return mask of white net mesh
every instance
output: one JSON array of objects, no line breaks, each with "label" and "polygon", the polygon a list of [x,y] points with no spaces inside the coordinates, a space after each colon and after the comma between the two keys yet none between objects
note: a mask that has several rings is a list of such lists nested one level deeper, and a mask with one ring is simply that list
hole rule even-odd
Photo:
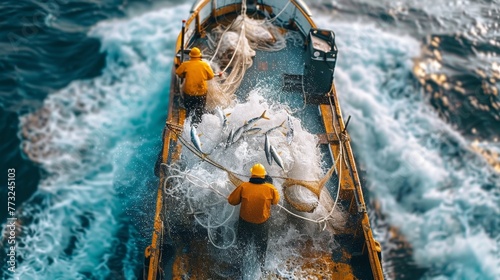
[{"label": "white net mesh", "polygon": [[[230,205],[227,201],[227,197],[242,180],[247,181],[251,166],[258,162],[262,163],[271,177],[282,198],[278,207],[272,206],[272,231],[269,244],[283,241],[283,236],[297,240],[304,238],[310,241],[313,245],[328,251],[327,243],[332,241],[330,234],[343,226],[346,222],[342,208],[334,207],[336,203],[324,186],[326,180],[331,174],[322,169],[321,153],[314,135],[305,130],[300,120],[290,115],[286,106],[278,103],[269,104],[263,96],[269,93],[267,89],[258,88],[250,93],[247,101],[221,110],[223,115],[227,116],[227,126],[219,114],[204,114],[197,130],[202,149],[209,156],[202,156],[190,142],[190,123],[186,122],[180,135],[183,146],[182,155],[182,166],[168,166],[168,185],[164,189],[168,211],[168,226],[173,235],[191,237],[195,228],[207,229],[199,232],[208,237],[214,248],[223,249],[236,248],[236,230],[239,208]],[[268,251],[269,269],[275,271],[290,258],[290,253],[298,254],[301,250],[296,247],[287,248],[270,245]],[[260,119],[250,128],[262,128],[258,133],[250,134],[244,133],[240,139],[227,146],[227,140],[231,130],[235,130],[243,126],[251,119],[258,117],[265,111],[268,119]],[[275,146],[283,162],[284,170],[275,163],[267,163],[264,147],[265,138],[263,134],[272,129],[268,136],[271,145]],[[295,134],[291,142],[287,141],[286,133],[289,128],[283,124],[289,117],[293,125]],[[229,262],[233,261],[228,255],[237,253],[237,250],[224,250],[224,254],[214,253],[219,257]],[[289,229],[298,218],[303,225],[299,231]],[[285,268],[279,275],[289,275]],[[297,273],[303,270],[296,268]]]},{"label": "white net mesh", "polygon": [[[286,47],[287,38],[283,34],[277,27],[265,20],[260,20],[252,19],[244,14],[237,17],[229,26],[225,27],[219,26],[215,28],[207,35],[209,44],[214,49],[212,58],[210,62],[213,68],[222,70],[225,74],[219,81],[213,80],[208,83],[207,106],[207,110],[212,110],[218,106],[225,108],[232,103],[234,94],[237,90],[248,68],[252,66],[253,60],[257,50],[270,51],[277,51]],[[293,41],[298,39],[294,36]],[[218,42],[217,45],[213,42]]]},{"label": "white net mesh", "polygon": [[[226,199],[235,186],[249,179],[245,175],[253,164],[259,162],[264,164],[282,198],[279,211],[273,206],[272,232],[268,252],[269,266],[274,268],[282,278],[301,270],[301,246],[297,246],[297,241],[308,242],[309,249],[318,253],[318,259],[323,254],[328,257],[334,245],[330,234],[345,224],[346,220],[342,211],[324,186],[333,173],[334,168],[324,174],[316,137],[303,128],[300,120],[290,115],[290,108],[280,104],[269,104],[263,96],[265,89],[257,88],[250,92],[247,102],[238,103],[234,98],[246,72],[252,65],[257,50],[268,51],[278,51],[286,47],[286,43],[303,44],[301,35],[296,32],[283,32],[269,21],[247,18],[244,6],[241,14],[228,26],[219,26],[207,34],[212,68],[225,73],[222,79],[214,79],[208,83],[207,111],[220,110],[227,118],[227,126],[219,115],[204,114],[198,128],[201,147],[208,157],[196,152],[196,148],[190,147],[192,153],[184,149],[190,145],[190,124],[186,122],[180,139],[185,139],[182,157],[183,167],[169,166],[168,186],[165,190],[167,204],[176,206],[168,213],[171,230],[181,227],[192,229],[194,223],[206,229],[209,240],[216,248],[225,249],[234,246],[236,241],[235,226],[238,219],[239,207],[230,206]],[[234,132],[266,110],[269,120],[259,120],[247,130],[259,128],[256,133],[243,134],[236,142],[227,141]],[[264,149],[264,132],[274,130],[267,135],[272,145],[276,148],[283,163],[283,167],[268,162]],[[283,125],[288,118],[294,129],[295,136],[288,141],[285,132],[289,127]],[[292,269],[280,267],[294,256],[298,256],[296,266]],[[300,218],[306,225],[299,230],[292,227],[294,218]],[[221,258],[231,262],[231,250],[227,250]]]}]

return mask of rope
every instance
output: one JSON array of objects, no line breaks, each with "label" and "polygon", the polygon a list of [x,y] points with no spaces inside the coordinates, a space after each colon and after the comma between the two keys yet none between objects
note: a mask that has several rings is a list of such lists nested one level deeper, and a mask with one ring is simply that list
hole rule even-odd
[{"label": "rope", "polygon": [[[211,224],[212,218],[213,217],[210,213],[206,213],[207,217],[206,225],[198,216],[199,213],[193,205],[195,196],[191,195],[192,189],[187,189],[187,193],[184,194],[187,199],[187,205],[189,209],[188,213],[192,213],[196,222],[208,230],[208,237],[213,246],[220,249],[226,249],[234,245],[236,241],[236,235],[233,229],[227,225],[233,215],[236,208],[231,206],[231,211],[229,215],[221,222],[217,224]],[[209,190],[225,199],[211,204],[205,204],[206,207],[214,206],[223,202],[228,198],[220,192],[209,184],[208,184],[201,179],[193,175],[184,173],[183,175],[178,174],[169,176],[165,179],[163,187],[165,193],[173,197],[175,196],[175,190],[167,190],[167,182],[173,179],[180,179],[188,182],[194,185],[200,186],[203,185]],[[222,227],[228,229],[231,234],[232,238],[228,245],[222,246],[217,244],[213,237],[213,230]],[[172,166],[162,163],[163,166],[169,167],[172,171],[180,173],[182,172],[180,170]]]},{"label": "rope", "polygon": [[[222,77],[218,77],[209,83],[208,94],[208,106],[215,106],[218,104],[229,104],[232,100],[233,95],[238,89],[248,69],[253,63],[253,58],[256,50],[269,51],[277,51],[286,47],[287,39],[279,31],[277,27],[271,24],[276,18],[271,19],[270,21],[262,20],[262,23],[267,25],[263,27],[257,20],[250,19],[246,14],[247,8],[246,1],[242,1],[241,14],[226,27],[220,26],[210,31],[215,37],[208,36],[208,41],[211,48],[215,47],[215,51],[209,60],[212,63],[217,63],[222,68],[221,73],[228,73]],[[220,62],[218,60],[220,51],[226,45],[232,52],[228,58],[224,52]],[[228,32],[238,34],[238,40],[235,36],[228,37]],[[290,2],[287,2],[284,8],[277,16],[283,13]],[[265,39],[268,35],[262,36],[260,35],[265,32],[269,34],[269,38]]]},{"label": "rope", "polygon": [[[222,249],[226,249],[233,245],[235,237],[234,230],[225,225],[230,219],[234,213],[234,206],[230,215],[221,223],[214,225],[210,225],[211,216],[209,213],[206,225],[198,218],[190,201],[191,198],[188,190],[187,194],[189,207],[197,222],[208,230],[208,236],[211,243],[216,247]],[[276,205],[291,215],[304,220],[320,224],[325,222],[325,228],[327,221],[332,220],[332,216],[337,205],[340,193],[342,169],[337,170],[337,164],[341,157],[344,158],[344,163],[348,166],[345,158],[343,155],[344,149],[343,145],[344,139],[337,130],[335,124],[333,126],[339,142],[339,153],[333,164],[333,169],[337,172],[339,179],[337,190],[337,194],[331,210],[326,216],[316,219],[310,219],[294,213],[289,210],[284,206],[280,204]],[[229,177],[234,176],[246,177],[246,175],[239,174],[231,171],[213,160],[206,154],[199,151],[190,143],[182,137],[180,128],[168,123],[167,126],[177,137],[182,144],[202,160],[221,170],[225,171]],[[233,239],[230,245],[221,247],[215,244],[210,231],[223,226],[229,228],[233,234]],[[167,190],[166,182],[170,179],[183,179],[195,185],[202,185],[194,181],[197,180],[207,186],[209,190],[226,199],[227,197],[211,186],[195,176],[186,173],[184,176],[176,175],[171,175],[165,180],[163,188],[166,194],[173,195],[173,191]],[[244,35],[246,38],[246,1],[243,0],[241,14],[243,18],[237,45],[239,48]],[[238,79],[234,79],[229,76],[224,84],[230,86],[234,84],[239,84],[242,78]],[[306,97],[307,94],[304,88],[304,78],[302,75],[302,92],[304,100],[304,104],[301,110],[304,110],[307,104]],[[236,56],[237,50],[235,50],[232,55],[228,63],[222,72],[226,72],[228,68],[232,65]],[[286,9],[291,2],[290,0],[276,16],[266,22],[271,23],[277,19]],[[210,60],[212,62],[220,49],[223,40],[219,40],[214,54]],[[235,20],[222,32],[221,38],[233,27]],[[281,176],[273,176],[271,177],[287,180],[301,181]],[[332,98],[329,98],[330,108],[334,114],[334,107],[332,103]],[[327,95],[331,97],[334,89],[333,84]],[[244,68],[245,63],[238,63]],[[162,165],[169,167],[167,164],[162,163]],[[319,189],[321,191],[322,185]],[[240,71],[246,71],[243,69]]]},{"label": "rope", "polygon": [[[222,40],[219,40],[219,43],[218,43],[216,48],[214,52],[214,54],[211,59],[210,62],[212,62],[218,52],[218,51],[220,48]],[[234,23],[234,21],[232,21],[230,25],[225,29],[221,36],[221,39],[227,31],[231,28]]]},{"label": "rope", "polygon": [[284,12],[287,7],[291,2],[292,1],[288,1],[287,3],[279,13],[274,17],[267,21],[268,23],[272,23],[274,21]]},{"label": "rope", "polygon": [[208,235],[209,239],[213,246],[217,247],[216,248],[224,250],[229,248],[234,245],[234,244],[236,241],[236,234],[234,230],[230,227],[225,226],[225,228],[227,228],[231,230],[233,237],[233,238],[230,244],[226,246],[219,246],[214,242],[210,233],[211,233],[211,231],[210,229],[206,229],[208,230]]},{"label": "rope", "polygon": [[182,144],[202,160],[207,162],[215,167],[220,169],[228,173],[232,173],[232,174],[244,177],[246,177],[246,175],[239,174],[235,172],[233,172],[229,170],[225,167],[209,158],[207,154],[204,154],[198,151],[196,148],[180,135],[180,133],[174,129],[170,128],[170,124],[167,124],[167,128],[169,128],[177,137]]},{"label": "rope", "polygon": [[[334,202],[334,204],[329,214],[320,221],[324,221],[326,223],[327,220],[329,220],[333,213],[337,204],[340,192],[341,184],[341,173],[342,169],[340,168],[341,169],[337,170],[339,181],[337,188],[337,193],[336,198]],[[337,161],[341,158],[339,157],[343,157],[343,149],[340,149],[337,159],[334,164],[335,165],[335,169],[337,169],[336,166]],[[342,143],[341,141],[340,145]]]},{"label": "rope", "polygon": [[[326,221],[331,220],[331,218],[338,202],[340,190],[341,176],[341,169],[338,171],[336,166],[341,157],[343,157],[343,149],[341,148],[339,153],[333,164],[333,168],[339,175],[339,182],[337,188],[337,193],[335,201],[333,206],[328,215],[315,220],[304,217],[296,214],[292,212],[285,207],[278,204],[278,207],[282,208],[289,214],[301,219],[319,224],[324,222],[326,227]],[[209,158],[207,155],[200,152],[191,144],[180,135],[179,131],[175,129],[171,129],[177,137],[181,143],[202,160],[228,173],[228,175],[236,175],[246,177],[246,175],[239,174],[231,171]],[[196,185],[199,185],[186,176],[190,176],[206,184],[206,186],[220,196],[226,199],[228,198],[210,185],[207,184],[202,180],[192,175],[188,174],[184,177],[176,175],[169,176],[168,178],[180,178],[185,179]],[[279,176],[272,176],[273,178],[277,178],[287,180],[296,180],[287,177]],[[195,214],[195,218],[200,224],[208,229],[208,225],[206,226],[197,219]],[[228,219],[219,225],[222,226],[230,219],[226,218]],[[166,190],[166,186],[164,186],[165,193],[169,194],[170,192]],[[166,163],[162,163],[162,165],[169,167]],[[341,147],[344,141],[340,141]],[[170,130],[170,127],[167,123],[167,126]],[[190,205],[192,212],[194,212]]]},{"label": "rope", "polygon": [[[229,67],[232,63],[236,55],[237,51],[238,50],[235,50],[229,62],[223,70],[222,72],[225,72]],[[243,24],[241,28],[242,30],[239,37],[238,41],[237,46],[240,46],[241,41],[245,33],[245,25]],[[221,42],[222,42],[222,40],[218,41]]]}]

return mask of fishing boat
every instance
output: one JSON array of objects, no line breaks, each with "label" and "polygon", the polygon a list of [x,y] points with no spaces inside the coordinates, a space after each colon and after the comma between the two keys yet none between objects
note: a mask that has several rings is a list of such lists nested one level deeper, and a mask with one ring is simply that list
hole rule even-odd
[{"label": "fishing boat", "polygon": [[[309,8],[301,0],[199,0],[192,6],[189,17],[183,22],[177,41],[169,95],[168,115],[162,135],[163,145],[154,169],[159,181],[151,243],[145,250],[144,279],[383,279],[380,244],[375,240],[371,229],[355,159],[348,130],[349,118],[344,121],[334,80],[338,52],[334,32],[316,26]],[[237,184],[248,179],[250,167],[256,163],[263,163],[281,195],[280,204],[273,206],[265,267],[255,267],[251,251],[238,251],[236,226],[238,219],[238,208],[227,203],[227,197]],[[216,73],[223,73],[209,81],[206,111],[199,124],[193,125],[183,106],[182,79],[175,74],[175,69],[185,60],[193,47],[199,48]]]}]

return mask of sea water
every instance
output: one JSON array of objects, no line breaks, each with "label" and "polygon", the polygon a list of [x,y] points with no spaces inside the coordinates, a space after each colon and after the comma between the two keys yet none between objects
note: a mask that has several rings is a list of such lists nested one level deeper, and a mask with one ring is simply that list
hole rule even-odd
[{"label": "sea water", "polygon": [[[498,151],[498,96],[493,93],[498,84],[498,9],[493,3],[453,1],[437,4],[427,0],[417,3],[406,1],[396,2],[337,1],[333,3],[312,3],[318,26],[336,31],[339,54],[335,80],[344,115],[353,116],[349,128],[357,160],[363,170],[375,238],[382,242],[384,267],[388,279],[496,279],[500,277],[499,171],[473,146],[475,142],[488,151]],[[10,9],[32,17],[36,11],[42,11],[45,19],[37,27],[54,33],[28,33],[27,43],[3,48],[17,65],[2,72],[5,81],[18,80],[22,95],[2,95],[2,108],[20,117],[18,129],[6,128],[8,144],[21,137],[24,162],[34,162],[40,170],[24,168],[19,176],[28,177],[41,173],[33,198],[17,207],[24,228],[18,238],[16,278],[23,279],[135,279],[141,276],[143,250],[150,241],[157,181],[151,172],[161,143],[160,137],[166,114],[173,48],[180,26],[179,21],[187,17],[190,4],[148,9],[132,14],[126,8],[103,2],[94,14],[84,16],[85,10],[73,9],[73,17],[68,17],[70,9],[58,1],[58,10],[46,5],[33,5],[27,10],[11,4]],[[64,71],[54,71],[70,64],[72,55],[62,51],[34,71],[30,67],[48,56],[42,50],[57,36],[76,36],[86,24],[92,27],[82,37],[98,40],[105,64],[92,55],[97,49],[88,47],[88,65],[99,65],[101,72],[88,75],[72,69],[85,69],[77,64]],[[430,73],[444,73],[453,84],[441,87],[428,79],[420,83],[414,71],[417,64]],[[299,237],[291,232],[278,240],[276,255],[293,255],[293,241]],[[1,157],[7,167],[13,164],[15,158],[6,153]],[[124,16],[116,16],[109,10],[124,9]],[[1,83],[6,93],[10,92],[9,83]],[[454,102],[446,108],[443,96]],[[72,24],[68,18],[77,18],[81,24]],[[59,19],[46,11],[59,11]],[[23,21],[20,15],[13,23],[18,25]],[[48,94],[47,98],[35,96],[40,92]],[[44,124],[36,123],[41,118],[47,119]],[[7,58],[2,65],[10,65]],[[6,122],[13,120],[11,113]]]}]

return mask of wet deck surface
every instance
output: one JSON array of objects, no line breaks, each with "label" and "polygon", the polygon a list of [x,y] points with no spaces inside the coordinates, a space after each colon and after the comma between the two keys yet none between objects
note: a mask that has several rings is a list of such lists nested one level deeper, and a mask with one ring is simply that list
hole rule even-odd
[{"label": "wet deck surface", "polygon": [[[329,151],[328,145],[324,145],[325,131],[319,112],[317,102],[305,102],[303,89],[300,81],[304,66],[305,56],[305,49],[301,46],[290,45],[286,48],[276,52],[269,52],[257,51],[252,67],[246,71],[245,77],[237,93],[238,98],[241,102],[247,97],[249,92],[257,87],[265,87],[270,94],[265,98],[289,105],[294,116],[300,119],[304,128],[312,134],[316,134],[323,144],[318,143],[322,153],[322,159],[326,166],[331,166],[333,161]],[[322,264],[306,263],[306,271],[316,271],[312,275],[329,279],[372,279],[370,268],[365,262],[358,262],[356,257],[362,250],[363,242],[357,242],[348,226],[358,224],[357,215],[353,215],[347,220],[347,230],[339,230],[339,234],[331,237],[340,245],[338,249],[326,255],[313,257],[317,259],[323,259]],[[207,240],[203,238],[189,241],[190,245],[188,251],[177,248],[177,257],[169,259],[165,255],[164,268],[166,279],[186,279],[182,276],[187,271],[192,276],[188,279],[239,279],[234,267],[228,264],[222,264],[215,267],[211,264],[212,258]],[[337,193],[338,177],[334,174],[327,185],[328,191],[334,200]],[[339,207],[345,211],[349,208],[350,201],[339,200]],[[266,279],[281,279],[271,273]],[[200,38],[199,45],[206,45],[206,41]],[[219,276],[225,273],[229,278]],[[290,265],[295,265],[292,258]],[[219,272],[222,268],[224,273]]]}]

